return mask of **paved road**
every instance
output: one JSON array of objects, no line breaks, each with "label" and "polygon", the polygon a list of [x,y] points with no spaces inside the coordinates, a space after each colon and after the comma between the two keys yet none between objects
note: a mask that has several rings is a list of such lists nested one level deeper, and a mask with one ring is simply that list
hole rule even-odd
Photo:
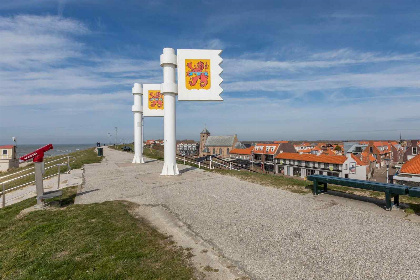
[{"label": "paved road", "polygon": [[89,203],[110,200],[127,200],[141,204],[158,204],[166,207],[200,237],[213,245],[253,279],[420,279],[420,224],[402,219],[366,202],[346,203],[347,199],[324,196],[301,195],[242,181],[237,179],[179,165],[182,175],[174,177],[159,176],[163,162],[149,160],[145,165],[131,165],[132,154],[106,149],[103,163],[85,166],[85,184],[75,202],[80,203]]}]

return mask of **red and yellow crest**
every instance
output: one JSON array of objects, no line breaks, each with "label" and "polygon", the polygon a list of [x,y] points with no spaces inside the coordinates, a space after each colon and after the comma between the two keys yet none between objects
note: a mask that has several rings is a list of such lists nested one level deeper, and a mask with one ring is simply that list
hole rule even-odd
[{"label": "red and yellow crest", "polygon": [[185,59],[185,66],[186,87],[188,90],[197,89],[210,89],[211,86],[210,59]]},{"label": "red and yellow crest", "polygon": [[163,110],[164,108],[164,101],[163,96],[160,91],[161,90],[149,90],[148,93],[148,108],[152,110]]}]

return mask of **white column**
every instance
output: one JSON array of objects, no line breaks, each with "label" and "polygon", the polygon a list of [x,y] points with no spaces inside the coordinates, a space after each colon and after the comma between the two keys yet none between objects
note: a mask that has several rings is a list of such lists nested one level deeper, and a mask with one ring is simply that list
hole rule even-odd
[{"label": "white column", "polygon": [[179,173],[176,162],[176,103],[175,105],[177,90],[177,85],[175,81],[176,73],[175,69],[177,64],[177,58],[175,54],[175,50],[171,48],[164,48],[163,53],[160,57],[160,64],[163,68],[163,82],[161,86],[161,92],[164,96],[164,164],[161,175],[178,175]]},{"label": "white column", "polygon": [[133,89],[132,87],[132,91],[134,98],[134,105],[132,106],[132,110],[134,114],[134,150],[135,154],[132,162],[135,163],[144,163],[142,151],[143,138],[142,132],[143,134],[142,125],[143,120],[142,111],[143,111],[142,104],[142,89],[141,84],[135,83]]}]

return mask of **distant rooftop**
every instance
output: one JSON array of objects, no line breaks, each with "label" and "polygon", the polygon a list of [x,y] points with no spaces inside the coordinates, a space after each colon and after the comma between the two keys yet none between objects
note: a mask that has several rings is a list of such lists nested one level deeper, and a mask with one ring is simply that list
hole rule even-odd
[{"label": "distant rooftop", "polygon": [[210,132],[206,129],[208,128],[204,128],[200,134],[210,134]]},{"label": "distant rooftop", "polygon": [[209,136],[206,141],[205,146],[208,147],[232,147],[234,142],[235,136]]}]

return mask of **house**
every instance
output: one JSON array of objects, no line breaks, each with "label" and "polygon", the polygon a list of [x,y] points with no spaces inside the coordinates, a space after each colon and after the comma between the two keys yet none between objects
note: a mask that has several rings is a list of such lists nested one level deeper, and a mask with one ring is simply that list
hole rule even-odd
[{"label": "house", "polygon": [[16,148],[16,146],[12,145],[3,145],[5,146],[0,146],[0,171],[6,171],[11,168],[18,168],[19,166],[19,161],[17,157]]},{"label": "house", "polygon": [[280,153],[275,158],[276,162],[275,163],[276,173],[292,176],[298,176],[304,178],[309,175],[315,174],[365,180],[366,178],[366,166],[362,161],[352,154],[348,154],[347,156],[335,155],[317,155],[309,154],[287,153]]},{"label": "house", "polygon": [[251,147],[241,149],[241,148],[231,150],[230,153],[230,158],[234,159],[238,159],[251,161],[252,159],[252,155],[254,147],[255,146],[251,146]]},{"label": "house", "polygon": [[237,135],[225,136],[211,136],[209,131],[205,128],[200,134],[199,157],[211,155],[219,156],[223,158],[229,157],[231,151],[236,148],[245,148],[237,139]]},{"label": "house", "polygon": [[314,148],[315,146],[315,145],[313,146],[309,143],[304,142],[300,144],[295,144],[294,146],[296,151],[299,152],[303,150],[308,151],[309,148],[310,150]]},{"label": "house", "polygon": [[365,152],[366,152],[373,155],[373,156],[376,160],[376,167],[379,168],[384,164],[385,155],[383,151],[383,150],[378,149],[383,146],[381,146],[380,142],[369,141],[364,151]]},{"label": "house", "polygon": [[177,141],[177,153],[183,155],[193,156],[194,155],[198,155],[199,147],[199,143],[193,140],[179,140],[181,141]]},{"label": "house", "polygon": [[272,144],[258,143],[254,146],[253,153],[253,161],[256,165],[260,165],[261,169],[270,172],[274,172],[274,157],[279,154],[284,153],[296,153],[295,147],[291,144],[287,142],[288,143],[274,143]]},{"label": "house", "polygon": [[164,145],[164,140],[147,140],[145,144],[146,145],[154,145],[152,144]]},{"label": "house", "polygon": [[279,148],[280,144],[270,144],[258,143],[254,146],[253,153],[253,160],[255,164],[260,166],[262,170],[268,171],[270,172],[274,172],[274,156],[278,154],[279,152]]},{"label": "house", "polygon": [[366,148],[369,145],[365,144],[360,144],[356,142],[344,142],[343,150],[344,154],[351,153],[356,155],[360,155]]},{"label": "house", "polygon": [[418,140],[412,140],[408,141],[406,146],[405,149],[403,157],[403,162],[406,162],[413,158],[419,154],[420,154],[419,149],[420,148],[419,145]]},{"label": "house", "polygon": [[416,155],[416,156],[410,159],[410,160],[403,164],[401,168],[393,177],[395,183],[404,185],[420,187],[420,155]]}]

